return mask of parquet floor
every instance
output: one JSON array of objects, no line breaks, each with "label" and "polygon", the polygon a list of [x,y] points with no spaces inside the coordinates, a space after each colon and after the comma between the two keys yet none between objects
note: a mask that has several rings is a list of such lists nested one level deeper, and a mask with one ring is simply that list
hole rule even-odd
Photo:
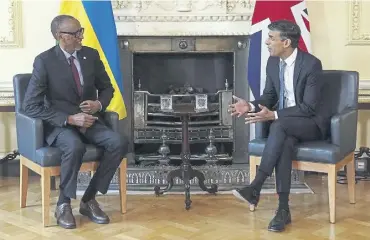
[{"label": "parquet floor", "polygon": [[[65,230],[57,226],[43,228],[41,221],[41,196],[38,178],[34,177],[31,181],[28,197],[27,208],[19,209],[19,178],[10,178],[0,179],[0,239],[17,239],[21,240],[40,239],[67,240],[77,239],[148,240],[182,240],[186,239],[197,240],[214,240],[225,239],[229,240],[262,239],[274,240],[283,239],[311,240],[322,239],[346,240],[350,237],[357,240],[370,239],[370,182],[359,182],[356,186],[357,203],[353,205],[348,204],[347,185],[337,184],[337,223],[333,225],[328,222],[328,202],[326,188],[326,178],[318,177],[307,179],[316,194],[300,194],[291,196],[292,223],[284,233],[273,233],[267,231],[267,226],[274,213],[277,202],[276,195],[263,195],[259,207],[255,212],[250,212],[247,205],[237,200],[231,195],[192,195],[192,209],[187,212],[184,208],[184,195],[166,195],[158,198],[153,195],[128,195],[128,212],[124,215],[119,214],[119,207],[118,196],[99,196],[98,200],[101,204],[103,209],[111,216],[111,223],[107,225],[96,225],[78,213],[79,200],[73,201],[74,212],[78,226],[75,230]],[[56,190],[52,194],[52,211],[54,211],[58,193]],[[52,223],[55,224],[55,220],[52,216]]]}]

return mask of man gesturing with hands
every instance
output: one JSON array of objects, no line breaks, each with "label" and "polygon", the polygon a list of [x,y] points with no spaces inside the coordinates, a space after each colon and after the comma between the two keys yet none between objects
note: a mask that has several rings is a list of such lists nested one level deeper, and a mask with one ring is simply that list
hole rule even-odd
[{"label": "man gesturing with hands", "polygon": [[321,94],[322,82],[319,77],[322,71],[321,61],[314,56],[298,49],[298,44],[301,34],[299,26],[289,21],[282,20],[272,23],[268,26],[269,32],[266,44],[270,53],[266,69],[266,83],[263,93],[258,100],[249,102],[234,96],[235,103],[230,106],[231,115],[239,117],[244,116],[246,123],[252,123],[268,121],[272,121],[259,168],[255,179],[247,186],[241,189],[234,189],[233,194],[238,198],[244,200],[254,205],[258,204],[262,186],[268,176],[275,170],[276,176],[277,192],[279,196],[279,205],[275,215],[268,226],[269,231],[281,231],[285,229],[285,225],[291,223],[291,216],[288,203],[291,184],[292,161],[295,156],[295,145],[299,142],[326,139],[330,117],[322,105]]},{"label": "man gesturing with hands", "polygon": [[64,228],[75,228],[76,224],[71,207],[71,198],[76,198],[77,177],[86,149],[85,143],[93,144],[103,149],[104,153],[97,170],[81,200],[80,207],[80,213],[90,218],[93,222],[101,224],[109,223],[109,218],[100,208],[95,198],[97,192],[106,193],[112,178],[120,164],[121,160],[127,152],[128,145],[126,140],[118,133],[113,131],[105,125],[101,114],[105,111],[113,96],[114,90],[97,51],[92,48],[81,46],[84,30],[77,19],[67,15],[61,15],[54,18],[51,24],[51,32],[59,44],[45,51],[37,56],[34,61],[32,76],[25,94],[23,106],[25,113],[31,117],[43,119],[45,139],[48,145],[58,148],[62,152],[61,159],[60,193],[55,212],[55,216],[59,225]]}]

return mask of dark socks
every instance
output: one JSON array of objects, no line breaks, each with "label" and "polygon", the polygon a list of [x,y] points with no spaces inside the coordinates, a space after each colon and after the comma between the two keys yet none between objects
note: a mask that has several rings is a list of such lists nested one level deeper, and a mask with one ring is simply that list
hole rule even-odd
[{"label": "dark socks", "polygon": [[288,206],[289,198],[289,193],[278,193],[279,197],[279,207],[280,209],[284,209],[288,211],[289,211],[289,204]]},{"label": "dark socks", "polygon": [[64,203],[69,203],[69,205],[71,201],[69,197],[67,197],[64,195],[62,190],[60,190],[59,198],[57,203],[57,207],[58,206]]},{"label": "dark socks", "polygon": [[97,193],[97,191],[95,187],[90,183],[84,194],[82,198],[82,201],[86,203],[86,202],[90,201],[90,200],[95,198],[95,196]]},{"label": "dark socks", "polygon": [[264,172],[260,170],[258,170],[255,178],[250,185],[258,192],[260,192],[264,183],[268,176],[269,175]]}]

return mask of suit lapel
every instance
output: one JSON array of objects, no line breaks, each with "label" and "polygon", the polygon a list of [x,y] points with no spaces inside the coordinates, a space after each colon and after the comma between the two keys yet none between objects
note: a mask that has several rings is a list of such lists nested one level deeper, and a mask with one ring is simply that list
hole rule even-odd
[{"label": "suit lapel", "polygon": [[294,71],[293,78],[293,82],[294,92],[296,91],[297,83],[298,83],[299,75],[301,71],[303,66],[302,67],[303,59],[303,55],[300,50],[298,50],[296,59]]},{"label": "suit lapel", "polygon": [[56,46],[55,49],[57,57],[61,64],[62,68],[63,68],[66,70],[62,72],[65,73],[68,75],[68,79],[70,79],[71,80],[66,83],[69,84],[74,90],[78,97],[78,90],[76,85],[74,79],[71,69],[70,65],[66,57],[63,52],[60,48],[60,46]]},{"label": "suit lapel", "polygon": [[[67,60],[67,59],[64,54],[59,45],[57,46],[55,46],[55,51],[58,58],[61,62],[64,65],[62,66],[69,69],[69,65],[70,66]],[[72,77],[72,72],[71,75]]]}]

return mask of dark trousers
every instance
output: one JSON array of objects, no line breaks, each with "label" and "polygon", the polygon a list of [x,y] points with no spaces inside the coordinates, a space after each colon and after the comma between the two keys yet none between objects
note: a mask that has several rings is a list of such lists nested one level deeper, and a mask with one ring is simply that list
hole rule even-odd
[{"label": "dark trousers", "polygon": [[277,187],[277,193],[290,193],[291,183],[292,160],[296,157],[295,146],[299,142],[319,140],[323,138],[319,128],[313,120],[309,118],[297,117],[286,117],[273,121],[270,127],[267,141],[263,153],[259,169],[268,175],[272,174],[274,167]]},{"label": "dark trousers", "polygon": [[90,184],[93,188],[102,193],[105,194],[109,187],[111,180],[120,164],[122,159],[127,152],[128,148],[128,144],[126,139],[118,133],[113,131],[109,128],[97,121],[94,125],[87,129],[85,133],[80,133],[77,128],[71,127],[65,128],[57,137],[51,146],[58,148],[62,151],[61,164],[60,189],[66,197],[72,198],[76,198],[77,182],[78,173],[82,163],[82,159],[86,151],[86,143],[92,144],[103,149],[104,153],[101,159],[97,159],[100,163],[95,174],[91,180]]}]

